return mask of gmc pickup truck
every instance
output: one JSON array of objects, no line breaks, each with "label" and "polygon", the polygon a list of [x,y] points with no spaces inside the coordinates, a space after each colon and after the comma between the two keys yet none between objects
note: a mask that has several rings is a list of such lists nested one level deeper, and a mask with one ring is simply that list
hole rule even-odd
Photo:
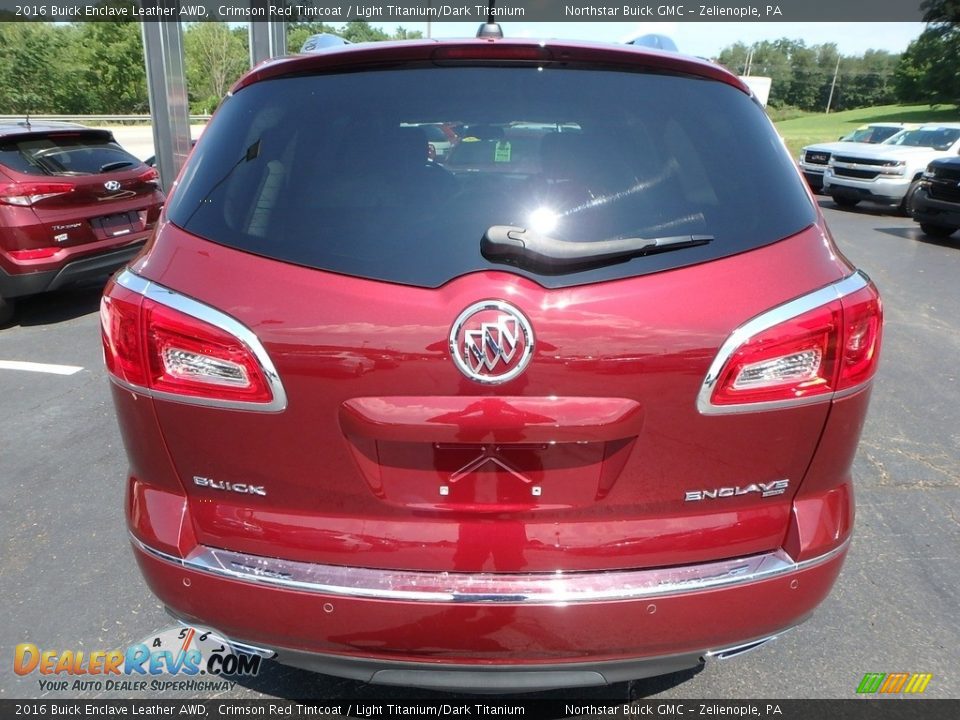
[{"label": "gmc pickup truck", "polygon": [[901,213],[909,216],[914,196],[919,189],[923,172],[931,161],[960,154],[960,123],[926,124],[918,128],[904,130],[878,145],[846,150],[833,153],[824,174],[823,189],[840,207],[853,207],[863,200],[897,206]]}]

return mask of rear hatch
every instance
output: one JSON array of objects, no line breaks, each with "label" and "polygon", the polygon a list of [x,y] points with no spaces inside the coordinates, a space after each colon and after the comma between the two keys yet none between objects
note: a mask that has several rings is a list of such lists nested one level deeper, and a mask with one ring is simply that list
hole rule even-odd
[{"label": "rear hatch", "polygon": [[[781,546],[796,493],[824,426],[829,403],[758,412],[701,413],[697,399],[711,364],[729,334],[753,316],[846,276],[850,269],[831,252],[800,177],[762,110],[739,87],[701,77],[564,63],[514,66],[465,62],[447,66],[303,74],[254,82],[224,103],[186,166],[158,242],[136,272],[242,321],[262,342],[283,385],[285,408],[270,413],[156,400],[156,413],[177,471],[188,492],[197,538],[206,545],[323,563],[442,571],[638,568],[697,562],[764,551]],[[456,126],[461,140],[445,157],[430,152],[422,126]]]},{"label": "rear hatch", "polygon": [[158,189],[157,172],[117,145],[109,131],[77,128],[0,136],[0,165],[7,179],[0,180],[0,202],[8,208],[16,208],[18,214],[10,224],[17,240],[10,249],[28,250],[34,248],[65,247],[141,234],[156,221],[163,198]]}]

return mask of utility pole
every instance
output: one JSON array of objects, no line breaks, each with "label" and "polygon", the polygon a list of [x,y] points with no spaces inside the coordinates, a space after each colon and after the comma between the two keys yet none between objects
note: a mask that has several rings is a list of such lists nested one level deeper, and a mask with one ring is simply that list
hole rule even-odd
[{"label": "utility pole", "polygon": [[838,74],[840,61],[840,55],[838,54],[837,60],[829,94],[825,114],[829,114],[831,106]]}]

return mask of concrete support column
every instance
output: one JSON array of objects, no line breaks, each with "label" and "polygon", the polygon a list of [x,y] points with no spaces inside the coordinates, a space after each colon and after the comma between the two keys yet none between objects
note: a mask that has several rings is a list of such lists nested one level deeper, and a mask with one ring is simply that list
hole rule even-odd
[{"label": "concrete support column", "polygon": [[[164,191],[168,192],[182,167],[191,148],[188,99],[185,76],[182,32],[180,22],[141,22],[147,77],[148,91],[158,171]],[[144,5],[179,8],[179,0],[143,0]]]},{"label": "concrete support column", "polygon": [[[287,54],[286,37],[286,21],[253,21],[249,23],[249,35],[250,65],[253,67],[264,60],[283,56]],[[252,7],[258,5],[257,0],[251,0]]]}]

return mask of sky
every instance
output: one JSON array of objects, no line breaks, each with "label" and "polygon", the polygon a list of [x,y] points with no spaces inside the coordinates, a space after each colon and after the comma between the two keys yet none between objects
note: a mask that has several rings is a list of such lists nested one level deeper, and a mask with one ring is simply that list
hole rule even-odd
[{"label": "sky", "polygon": [[[881,49],[896,53],[904,50],[924,29],[924,23],[914,22],[837,23],[737,22],[697,23],[691,22],[632,23],[628,22],[575,22],[537,23],[508,21],[501,24],[506,37],[555,38],[621,42],[649,33],[665,34],[671,37],[682,53],[705,57],[716,57],[722,49],[739,41],[749,44],[765,40],[774,40],[784,37],[804,40],[808,45],[834,42],[843,55],[860,55],[869,49]],[[433,22],[430,29],[433,37],[462,37],[475,35],[479,23]],[[380,23],[371,22],[375,26],[392,33],[398,24],[411,31],[419,31],[427,36],[427,22]]]}]

